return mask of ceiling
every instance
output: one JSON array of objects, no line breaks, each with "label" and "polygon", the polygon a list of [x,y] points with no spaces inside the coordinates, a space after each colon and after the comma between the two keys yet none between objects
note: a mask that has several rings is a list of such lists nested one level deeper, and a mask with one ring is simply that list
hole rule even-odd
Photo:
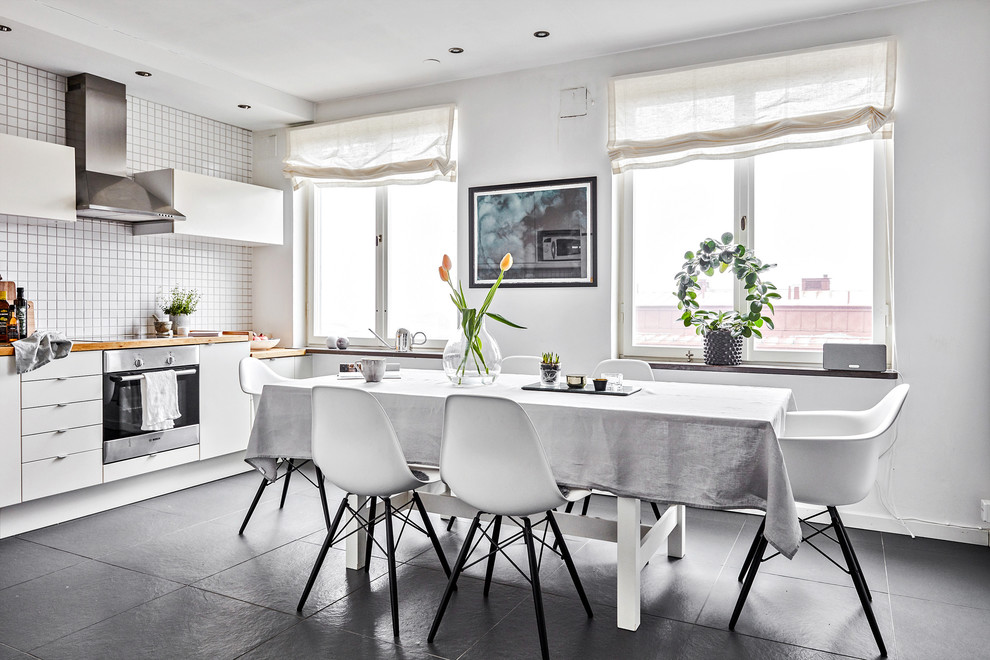
[{"label": "ceiling", "polygon": [[[376,93],[528,68],[809,19],[915,2],[919,0],[264,0],[2,0],[0,22],[13,30],[0,33],[0,57],[64,75],[87,72],[126,83],[130,94],[246,128],[259,129],[312,120],[315,102]],[[534,38],[536,30],[550,31],[549,38]],[[153,73],[146,79],[133,74],[137,69]],[[460,55],[447,52],[452,46],[465,49]],[[237,109],[239,103],[253,106],[249,110]]]}]

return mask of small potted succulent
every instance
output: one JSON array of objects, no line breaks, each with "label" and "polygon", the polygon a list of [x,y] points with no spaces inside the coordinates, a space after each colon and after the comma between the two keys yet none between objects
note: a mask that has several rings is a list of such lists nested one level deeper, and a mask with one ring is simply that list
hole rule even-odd
[{"label": "small potted succulent", "polygon": [[160,294],[158,305],[162,311],[170,316],[175,335],[184,336],[188,335],[189,324],[188,317],[194,313],[200,300],[200,293],[194,288],[186,290],[175,284],[169,292]]},{"label": "small potted succulent", "polygon": [[541,384],[546,385],[554,385],[557,383],[560,371],[559,356],[551,352],[542,354],[542,360],[540,366],[540,372]]},{"label": "small potted succulent", "polygon": [[[704,353],[706,365],[735,365],[741,362],[743,338],[754,336],[762,338],[761,328],[774,329],[772,318],[764,315],[766,309],[772,315],[774,311],[773,300],[781,298],[773,284],[762,279],[762,274],[776,264],[765,264],[743,245],[734,243],[732,233],[724,233],[719,240],[708,238],[701,242],[698,253],[687,251],[682,269],[675,277],[677,288],[674,294],[679,300],[677,308],[683,312],[681,318],[685,327],[696,326],[696,332],[704,337]],[[724,272],[730,268],[747,291],[745,314],[738,311],[715,311],[701,309],[697,299],[701,286],[697,281],[700,275],[713,276],[716,270]]]}]

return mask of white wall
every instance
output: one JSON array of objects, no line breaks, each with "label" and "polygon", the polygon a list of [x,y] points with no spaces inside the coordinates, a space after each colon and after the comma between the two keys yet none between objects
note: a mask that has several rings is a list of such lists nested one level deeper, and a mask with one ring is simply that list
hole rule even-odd
[{"label": "white wall", "polygon": [[[952,525],[979,526],[979,499],[990,498],[990,375],[986,370],[990,346],[985,337],[990,311],[981,285],[990,279],[990,262],[980,251],[990,238],[990,39],[990,3],[980,0],[946,0],[858,14],[661,47],[551,67],[324,104],[317,108],[317,121],[453,101],[459,111],[459,218],[463,229],[456,263],[460,278],[467,281],[467,191],[470,186],[593,175],[598,177],[598,288],[500,290],[492,309],[530,328],[523,331],[492,327],[506,354],[555,350],[572,369],[585,372],[614,349],[614,269],[611,177],[606,153],[607,81],[612,76],[889,35],[899,38],[895,136],[896,316],[901,374],[913,387],[901,420],[893,471],[881,478],[884,489],[893,474],[892,498],[900,514],[940,524],[911,524],[915,533],[987,543],[987,534],[956,530]],[[746,376],[659,371],[658,378],[793,386],[799,406],[807,409],[833,406],[868,407],[893,385],[891,381],[863,381],[841,378]],[[586,117],[557,119],[559,89],[587,86],[592,104]],[[897,528],[873,498],[853,508],[851,523],[893,530]],[[267,272],[255,274],[255,280],[280,278],[279,290],[289,290],[291,275]],[[425,255],[431,266],[440,255]],[[468,297],[480,298],[483,292],[474,289]]]}]

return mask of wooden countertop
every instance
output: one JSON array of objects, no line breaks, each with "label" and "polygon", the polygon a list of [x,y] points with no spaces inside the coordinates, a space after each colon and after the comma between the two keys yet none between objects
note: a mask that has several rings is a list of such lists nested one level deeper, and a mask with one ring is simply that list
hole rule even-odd
[{"label": "wooden countertop", "polygon": [[[214,337],[183,337],[161,338],[150,338],[133,341],[79,342],[73,343],[72,351],[89,351],[166,346],[175,346],[214,343],[247,342],[249,338],[243,335],[226,335]],[[0,345],[0,356],[13,355],[13,347],[9,345]]]},{"label": "wooden countertop", "polygon": [[271,348],[273,349],[251,351],[250,356],[255,358],[264,359],[302,356],[307,353],[307,349],[301,348]]}]

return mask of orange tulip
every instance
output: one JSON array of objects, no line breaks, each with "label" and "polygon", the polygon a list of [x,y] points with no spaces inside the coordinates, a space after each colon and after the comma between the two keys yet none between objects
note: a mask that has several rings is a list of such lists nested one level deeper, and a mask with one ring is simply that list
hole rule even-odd
[{"label": "orange tulip", "polygon": [[511,253],[506,253],[500,263],[500,269],[503,271],[509,270],[512,267],[513,261]]},{"label": "orange tulip", "polygon": [[449,281],[449,273],[442,265],[439,269],[440,277],[442,281],[447,282]]},{"label": "orange tulip", "polygon": [[447,254],[444,254],[442,261],[443,268],[448,271],[452,268],[452,262],[450,258]]}]

